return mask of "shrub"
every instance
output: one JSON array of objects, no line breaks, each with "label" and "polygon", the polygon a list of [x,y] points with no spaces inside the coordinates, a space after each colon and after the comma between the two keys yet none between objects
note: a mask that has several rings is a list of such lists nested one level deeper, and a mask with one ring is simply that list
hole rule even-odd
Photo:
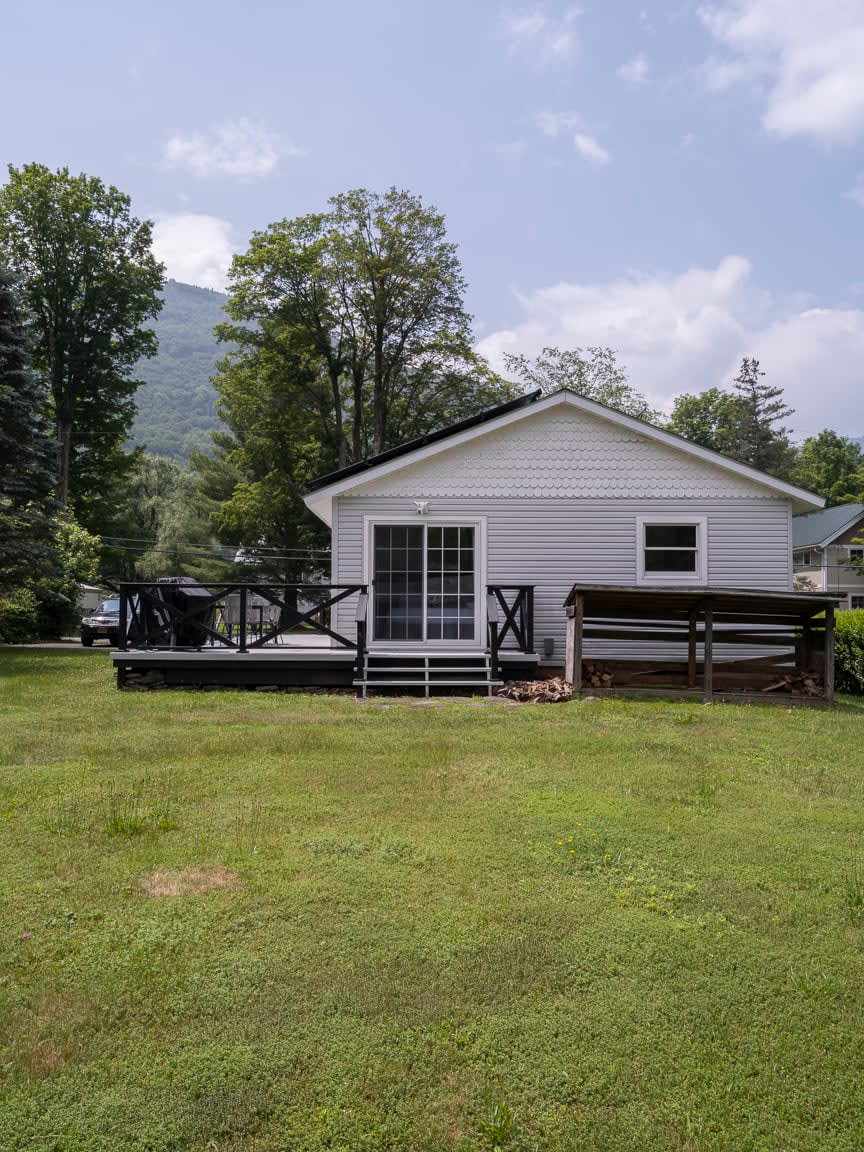
[{"label": "shrub", "polygon": [[851,693],[864,694],[864,609],[838,612],[836,620],[835,659],[835,682],[837,690]]},{"label": "shrub", "polygon": [[36,596],[31,589],[22,588],[0,597],[0,641],[7,643],[24,643],[37,639],[39,631],[39,607]]}]

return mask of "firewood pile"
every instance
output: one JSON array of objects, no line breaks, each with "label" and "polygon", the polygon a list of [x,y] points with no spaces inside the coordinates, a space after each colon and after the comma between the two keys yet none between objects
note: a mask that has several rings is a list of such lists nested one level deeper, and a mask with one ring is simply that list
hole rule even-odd
[{"label": "firewood pile", "polygon": [[498,695],[518,702],[539,703],[550,703],[566,701],[572,699],[572,685],[562,677],[546,679],[522,681],[507,684],[498,690]]},{"label": "firewood pile", "polygon": [[612,689],[614,679],[610,666],[594,661],[583,661],[583,686],[598,689]]},{"label": "firewood pile", "polygon": [[785,672],[777,680],[761,689],[763,693],[776,692],[784,692],[795,693],[811,697],[820,697],[824,695],[824,685],[822,679],[816,675],[797,672]]}]

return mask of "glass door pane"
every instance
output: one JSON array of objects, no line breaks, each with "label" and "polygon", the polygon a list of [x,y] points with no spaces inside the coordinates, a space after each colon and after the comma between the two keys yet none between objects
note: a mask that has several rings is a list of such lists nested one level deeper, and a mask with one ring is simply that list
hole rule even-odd
[{"label": "glass door pane", "polygon": [[427,529],[427,566],[426,635],[428,640],[473,640],[475,636],[474,527],[442,527],[429,525]]},{"label": "glass door pane", "polygon": [[374,606],[374,638],[380,640],[423,640],[423,526],[375,525],[373,535],[374,559],[373,596]]}]

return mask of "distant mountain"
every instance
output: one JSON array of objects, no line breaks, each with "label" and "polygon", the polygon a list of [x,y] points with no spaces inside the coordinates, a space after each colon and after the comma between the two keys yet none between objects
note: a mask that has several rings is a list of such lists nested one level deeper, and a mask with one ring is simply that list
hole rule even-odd
[{"label": "distant mountain", "polygon": [[131,435],[132,442],[156,454],[185,460],[193,449],[210,447],[210,432],[221,425],[216,412],[216,393],[210,381],[218,360],[227,352],[227,345],[218,345],[213,333],[214,326],[226,318],[223,309],[227,297],[222,293],[168,279],[164,291],[164,307],[154,325],[159,341],[158,355],[154,359],[141,361],[136,374],[144,382],[135,397],[138,412]]}]

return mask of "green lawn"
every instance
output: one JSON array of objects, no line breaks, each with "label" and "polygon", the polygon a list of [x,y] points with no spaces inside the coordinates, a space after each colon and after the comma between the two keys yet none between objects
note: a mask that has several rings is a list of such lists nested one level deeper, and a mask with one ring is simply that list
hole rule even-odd
[{"label": "green lawn", "polygon": [[105,655],[0,652],[0,1149],[42,1150],[573,1149],[861,1150],[864,1135],[864,708],[845,701],[834,711],[673,703],[586,702],[524,707],[469,701],[420,702],[234,692],[117,694]]}]

